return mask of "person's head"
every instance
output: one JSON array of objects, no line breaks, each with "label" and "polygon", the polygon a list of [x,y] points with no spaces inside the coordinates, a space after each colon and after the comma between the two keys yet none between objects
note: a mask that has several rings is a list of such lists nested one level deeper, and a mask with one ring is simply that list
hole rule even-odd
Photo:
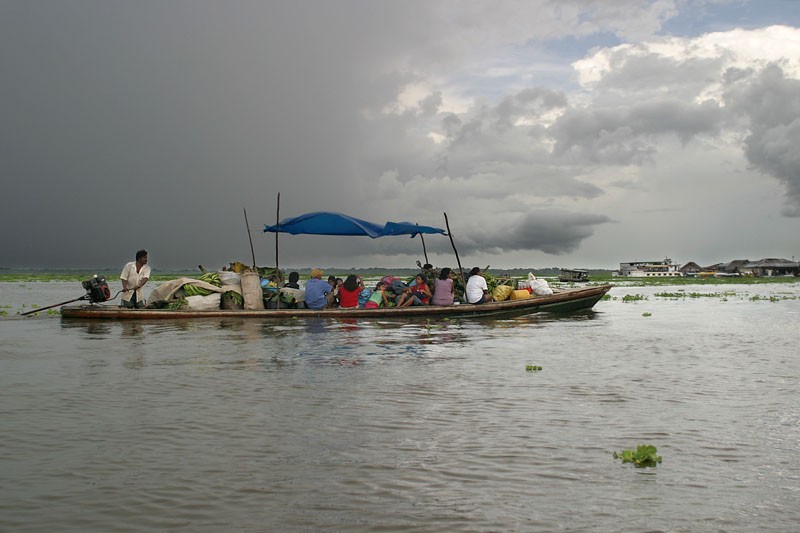
[{"label": "person's head", "polygon": [[421,274],[417,274],[415,279],[417,285],[424,284],[427,282],[424,274],[420,273]]},{"label": "person's head", "polygon": [[450,277],[451,269],[448,267],[443,267],[439,274],[439,279],[444,280],[448,279]]},{"label": "person's head", "polygon": [[146,264],[148,260],[148,252],[143,249],[136,252],[136,262],[140,264]]},{"label": "person's head", "polygon": [[378,281],[376,285],[375,290],[381,291],[379,290],[385,290],[387,286],[385,282],[381,281]]},{"label": "person's head", "polygon": [[347,277],[343,283],[344,288],[349,291],[355,291],[358,287],[358,280],[356,276],[352,274],[347,276]]},{"label": "person's head", "polygon": [[433,269],[433,265],[429,263],[427,263],[422,266],[423,270],[431,270]]},{"label": "person's head", "polygon": [[342,278],[336,277],[335,280],[335,286],[339,287],[340,286],[343,284],[343,280]]},{"label": "person's head", "polygon": [[322,270],[316,268],[311,270],[310,277],[313,278],[322,279],[323,274],[324,274]]},{"label": "person's head", "polygon": [[299,280],[299,273],[297,272],[291,272],[288,279],[290,283],[297,283]]},{"label": "person's head", "polygon": [[470,270],[468,278],[469,277],[480,274],[481,272],[481,271],[479,267],[474,267]]},{"label": "person's head", "polygon": [[336,277],[332,275],[331,275],[327,277],[327,282],[333,286],[335,286],[336,282]]}]

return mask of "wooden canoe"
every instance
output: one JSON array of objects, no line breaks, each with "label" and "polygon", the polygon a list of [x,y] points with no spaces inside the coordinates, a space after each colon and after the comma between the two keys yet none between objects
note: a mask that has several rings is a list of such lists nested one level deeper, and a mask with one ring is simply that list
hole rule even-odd
[{"label": "wooden canoe", "polygon": [[337,308],[320,310],[302,309],[229,310],[203,310],[130,309],[106,304],[67,306],[61,308],[61,316],[65,319],[116,319],[120,320],[137,319],[176,319],[230,317],[275,319],[282,318],[320,317],[337,318],[384,318],[423,317],[434,318],[485,317],[503,317],[516,316],[540,312],[553,312],[562,313],[590,309],[611,289],[610,285],[558,290],[550,296],[486,303],[478,305],[460,304],[449,306],[415,306],[399,308]]}]

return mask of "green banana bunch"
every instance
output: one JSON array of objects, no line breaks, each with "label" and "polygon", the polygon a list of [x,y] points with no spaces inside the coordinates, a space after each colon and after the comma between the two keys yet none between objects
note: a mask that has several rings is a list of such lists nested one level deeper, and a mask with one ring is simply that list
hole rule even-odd
[{"label": "green banana bunch", "polygon": [[239,305],[243,305],[244,304],[244,300],[241,294],[238,293],[234,291],[228,291],[224,293],[224,295],[229,297],[233,300],[232,301]]},{"label": "green banana bunch", "polygon": [[210,295],[213,291],[203,288],[190,284],[183,285],[184,294],[187,296],[205,296]]},{"label": "green banana bunch", "polygon": [[221,283],[218,272],[206,272],[197,278],[197,279],[216,286],[218,287],[221,286]]},{"label": "green banana bunch", "polygon": [[167,309],[174,310],[178,310],[183,309],[186,305],[186,301],[183,297],[178,299],[172,300],[166,307]]}]

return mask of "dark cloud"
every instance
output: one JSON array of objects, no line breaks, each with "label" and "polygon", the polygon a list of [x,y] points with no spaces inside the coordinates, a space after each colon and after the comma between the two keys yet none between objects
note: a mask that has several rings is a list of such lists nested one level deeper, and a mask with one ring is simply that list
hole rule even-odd
[{"label": "dark cloud", "polygon": [[[360,114],[371,102],[390,101],[397,90],[396,84],[381,85],[371,76],[395,60],[389,43],[413,21],[406,11],[376,13],[352,3],[313,3],[314,16],[309,16],[308,5],[285,3],[240,3],[233,7],[212,2],[105,3],[81,2],[4,4],[0,18],[0,65],[5,85],[0,100],[0,153],[6,190],[2,197],[0,220],[4,227],[20,227],[20,231],[3,232],[0,265],[92,265],[120,262],[141,247],[152,248],[153,265],[180,266],[250,255],[241,209],[247,206],[253,227],[274,218],[275,194],[281,190],[287,210],[346,209],[364,178],[355,162],[362,149],[357,131]],[[372,39],[370,18],[394,14],[380,39]]]},{"label": "dark cloud", "polygon": [[800,81],[786,78],[781,68],[776,65],[771,65],[750,77],[745,76],[746,72],[736,71],[727,78],[731,83],[725,98],[734,111],[747,116],[750,132],[744,143],[746,157],[753,166],[781,181],[786,187],[786,206],[783,213],[788,216],[800,217],[800,124]]},{"label": "dark cloud", "polygon": [[527,214],[510,223],[506,223],[499,227],[486,227],[474,232],[474,237],[459,245],[459,252],[463,248],[465,252],[474,253],[482,250],[486,252],[497,253],[525,250],[537,250],[550,254],[559,255],[574,251],[579,247],[582,241],[593,235],[595,228],[599,225],[612,222],[608,216],[573,212],[555,209],[542,209]]},{"label": "dark cloud", "polygon": [[684,100],[691,101],[708,86],[710,73],[719,72],[724,64],[724,58],[720,56],[712,57],[685,57],[681,58],[667,57],[658,53],[639,51],[637,47],[621,47],[609,54],[608,60],[612,68],[608,72],[598,83],[596,89],[601,96],[597,104],[602,105],[629,103],[631,94],[635,94],[637,100],[663,100],[666,93],[672,100]]},{"label": "dark cloud", "polygon": [[556,109],[563,109],[567,107],[567,99],[565,94],[540,87],[536,87],[524,90],[514,95],[509,96],[501,100],[494,110],[496,116],[495,127],[502,132],[515,126],[518,121],[535,117],[539,117],[546,112]]},{"label": "dark cloud", "polygon": [[610,108],[569,109],[549,130],[555,142],[554,153],[559,156],[581,161],[596,162],[615,165],[642,164],[650,160],[657,148],[659,138],[665,136],[676,137],[685,143],[697,135],[716,133],[724,116],[723,112],[715,102],[707,101],[699,104],[667,99]]},{"label": "dark cloud", "polygon": [[[0,198],[0,266],[119,267],[139,248],[149,248],[154,267],[212,266],[251,256],[241,208],[247,208],[258,260],[267,265],[274,257],[274,238],[258,233],[263,223],[275,223],[276,194],[280,192],[283,217],[318,210],[342,211],[374,221],[407,220],[441,226],[443,210],[459,221],[456,231],[466,250],[481,251],[537,250],[555,254],[573,251],[609,219],[555,208],[565,205],[576,211],[600,204],[606,212],[623,200],[620,182],[642,191],[636,171],[615,175],[618,166],[649,163],[678,143],[713,135],[743,116],[753,125],[746,146],[751,164],[783,180],[796,206],[797,174],[790,147],[797,145],[796,113],[757,100],[763,97],[795,103],[794,82],[779,76],[753,84],[754,70],[729,71],[729,111],[696,100],[704,87],[717,83],[714,60],[616,56],[606,77],[586,93],[543,84],[570,69],[543,56],[540,38],[649,32],[671,15],[671,7],[624,0],[609,7],[603,2],[461,3],[440,2],[278,1],[221,3],[209,0],[120,2],[69,1],[0,3],[0,161],[4,190]],[[419,243],[409,239],[370,241],[300,237],[281,240],[282,259],[295,264],[338,264],[366,254],[403,264],[404,255],[418,255]],[[431,242],[445,254],[448,242]]]}]

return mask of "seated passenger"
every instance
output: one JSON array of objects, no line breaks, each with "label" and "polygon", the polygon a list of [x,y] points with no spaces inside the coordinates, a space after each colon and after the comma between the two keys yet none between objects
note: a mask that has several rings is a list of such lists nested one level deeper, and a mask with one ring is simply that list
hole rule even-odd
[{"label": "seated passenger", "polygon": [[332,288],[333,299],[330,306],[333,307],[338,307],[340,302],[339,295],[340,288],[343,282],[341,278],[330,275],[327,279]]},{"label": "seated passenger", "polygon": [[450,279],[451,269],[445,266],[441,271],[434,283],[434,288],[432,302],[433,305],[446,306],[453,305],[455,288],[453,279]]},{"label": "seated passenger", "polygon": [[414,305],[427,305],[429,304],[432,293],[425,280],[424,274],[419,273],[415,279],[415,283],[412,287],[408,287],[399,298],[397,302],[397,307],[404,307]]},{"label": "seated passenger", "polygon": [[479,267],[474,267],[470,272],[466,287],[466,294],[467,302],[473,304],[480,304],[492,301],[492,297],[488,289],[488,286],[485,279],[481,274]]},{"label": "seated passenger", "polygon": [[376,286],[369,299],[365,304],[364,308],[370,308],[389,307],[389,301],[387,297],[387,286],[385,282],[379,281]]},{"label": "seated passenger", "polygon": [[299,289],[299,272],[291,272],[289,275],[288,282],[283,286],[287,288]]},{"label": "seated passenger", "polygon": [[359,295],[364,288],[363,282],[355,275],[350,274],[339,288],[339,307],[346,308],[353,308],[358,307],[358,299]]},{"label": "seated passenger", "polygon": [[330,284],[322,280],[323,272],[321,269],[313,269],[311,272],[311,279],[306,283],[305,298],[305,304],[307,308],[319,310],[331,306],[333,299],[333,289]]}]

